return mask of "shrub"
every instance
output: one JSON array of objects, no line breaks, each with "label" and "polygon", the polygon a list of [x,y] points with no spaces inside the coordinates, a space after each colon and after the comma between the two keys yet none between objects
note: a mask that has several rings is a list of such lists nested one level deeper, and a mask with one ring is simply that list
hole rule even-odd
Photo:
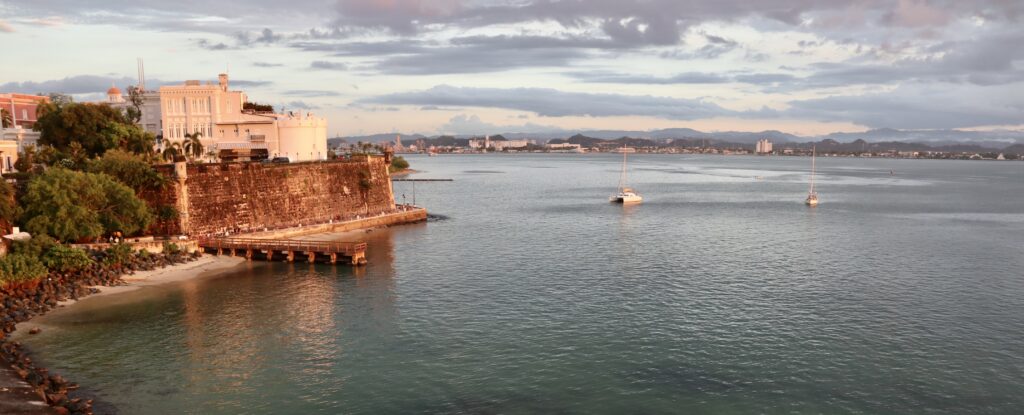
[{"label": "shrub", "polygon": [[132,189],[116,181],[106,174],[83,173],[60,168],[51,168],[30,181],[25,195],[21,200],[24,210],[22,220],[27,230],[34,234],[47,234],[63,241],[89,240],[118,230],[130,235],[144,229],[153,221],[153,215],[144,202],[137,197]]},{"label": "shrub", "polygon": [[165,241],[163,244],[163,253],[167,255],[172,255],[180,253],[181,251],[180,247],[176,243]]},{"label": "shrub", "polygon": [[123,243],[118,243],[105,250],[104,253],[103,263],[106,265],[123,265],[129,262],[135,254],[134,250],[130,245]]},{"label": "shrub", "polygon": [[39,258],[57,244],[54,239],[44,234],[33,236],[30,240],[22,241],[15,241],[12,245],[11,253],[16,254],[21,254],[37,258]]},{"label": "shrub", "polygon": [[94,262],[85,251],[69,247],[65,245],[54,245],[46,251],[42,257],[42,261],[45,266],[51,270],[62,272],[68,272],[80,270],[87,267]]},{"label": "shrub", "polygon": [[401,156],[397,156],[392,159],[390,167],[390,171],[393,172],[404,170],[410,167],[410,165],[407,160],[406,160]]},{"label": "shrub", "polygon": [[18,253],[13,253],[0,259],[0,281],[6,284],[15,283],[21,283],[39,280],[47,275],[47,269],[37,257],[30,256]]}]

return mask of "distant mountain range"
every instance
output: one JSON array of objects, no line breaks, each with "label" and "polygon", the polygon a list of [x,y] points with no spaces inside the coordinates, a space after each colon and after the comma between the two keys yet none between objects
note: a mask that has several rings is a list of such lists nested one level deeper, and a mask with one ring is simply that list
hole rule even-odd
[{"label": "distant mountain range", "polygon": [[[627,145],[644,145],[645,140],[651,145],[666,144],[673,140],[676,144],[691,145],[706,145],[715,147],[740,146],[751,146],[758,140],[767,138],[777,145],[822,142],[827,146],[835,147],[844,144],[862,148],[902,149],[907,151],[947,149],[963,148],[967,151],[1000,151],[1012,146],[1024,146],[1024,131],[1010,130],[985,131],[941,130],[901,130],[885,128],[853,133],[833,133],[821,136],[799,136],[774,130],[755,132],[704,132],[688,128],[674,128],[648,131],[610,130],[594,130],[575,133],[561,131],[546,133],[509,133],[491,134],[492,139],[533,139],[539,142],[570,142],[591,146],[604,141],[613,140],[619,143],[628,138]],[[363,136],[357,136],[332,139],[349,143],[364,142],[394,142],[396,135],[400,135],[406,146],[420,139],[426,139],[430,145],[464,145],[469,139],[483,135],[429,136],[419,134],[406,134],[388,133]]]}]

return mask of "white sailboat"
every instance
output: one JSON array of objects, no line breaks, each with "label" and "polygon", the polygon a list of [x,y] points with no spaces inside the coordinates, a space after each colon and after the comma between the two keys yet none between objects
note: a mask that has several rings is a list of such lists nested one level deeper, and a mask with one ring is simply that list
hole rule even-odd
[{"label": "white sailboat", "polygon": [[805,205],[812,207],[817,206],[819,203],[818,195],[815,190],[814,185],[815,167],[816,151],[816,147],[812,147],[812,167],[810,179],[810,186],[807,198],[805,200]]},{"label": "white sailboat", "polygon": [[626,158],[628,153],[624,143],[622,150],[623,156],[622,169],[620,175],[620,180],[618,189],[618,193],[610,198],[610,202],[626,204],[639,203],[642,201],[642,197],[633,190],[625,185],[626,181],[626,176],[627,162]]}]

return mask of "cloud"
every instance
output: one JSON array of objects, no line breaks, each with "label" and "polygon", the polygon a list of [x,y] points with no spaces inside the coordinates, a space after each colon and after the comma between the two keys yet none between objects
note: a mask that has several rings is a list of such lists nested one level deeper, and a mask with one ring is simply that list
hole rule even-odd
[{"label": "cloud", "polygon": [[279,107],[281,111],[294,110],[308,110],[321,108],[319,106],[305,102],[306,101],[297,100],[281,104]]},{"label": "cloud", "polygon": [[685,84],[710,84],[725,83],[733,81],[730,77],[712,73],[694,72],[690,72],[682,73],[668,77],[661,77],[624,73],[600,72],[574,72],[567,75],[584,82],[593,83],[641,84],[658,85]]},{"label": "cloud", "polygon": [[13,27],[6,23],[2,21],[0,21],[0,32],[7,33],[13,33],[16,31]]},{"label": "cloud", "polygon": [[460,114],[453,117],[447,122],[439,127],[438,131],[443,134],[466,135],[507,133],[544,133],[560,132],[565,131],[558,127],[529,123],[518,125],[498,125],[482,121],[477,115]]},{"label": "cloud", "polygon": [[554,117],[575,116],[649,116],[680,120],[692,120],[737,114],[715,104],[699,100],[667,97],[569,92],[543,88],[517,88],[511,89],[489,88],[468,88],[440,85],[424,91],[391,94],[365,99],[360,102],[395,105],[479,107],[500,108],[532,112],[542,116]]},{"label": "cloud", "polygon": [[31,81],[19,82],[10,82],[0,85],[0,91],[31,94],[44,93],[82,94],[104,92],[113,84],[118,85],[135,85],[136,79],[125,77],[116,78],[106,76],[78,75],[61,79],[36,82]]},{"label": "cloud", "polygon": [[959,85],[940,89],[932,89],[922,85],[906,85],[889,92],[847,96],[833,96],[825,98],[793,101],[789,103],[790,109],[780,112],[779,116],[801,119],[850,122],[874,128],[927,129],[962,128],[995,125],[1018,125],[1024,118],[1024,105],[1020,105],[1019,97],[1024,95],[1024,84],[1019,83],[1013,85],[979,87]]},{"label": "cloud", "polygon": [[347,70],[348,66],[344,63],[337,62],[321,61],[313,61],[310,65],[310,69],[331,70],[340,71]]},{"label": "cloud", "polygon": [[322,90],[289,90],[282,92],[283,95],[292,96],[299,96],[308,98],[325,97],[332,97],[341,96],[342,94],[338,92],[334,91]]},{"label": "cloud", "polygon": [[373,67],[383,73],[392,74],[415,75],[499,72],[522,68],[539,67],[559,67],[568,65],[571,60],[585,56],[583,52],[570,50],[548,49],[528,49],[512,53],[502,50],[473,47],[467,48],[443,48],[426,51],[421,54],[401,55],[384,58]]},{"label": "cloud", "polygon": [[215,51],[230,49],[231,47],[226,44],[222,42],[217,42],[215,43],[207,39],[196,39],[195,42],[196,46],[205,49]]},{"label": "cloud", "polygon": [[[60,79],[41,81],[10,82],[0,85],[0,91],[32,94],[39,93],[57,93],[78,95],[103,93],[112,85],[124,87],[137,84],[137,79],[130,77],[120,77],[89,75],[77,75]],[[271,81],[230,80],[231,85],[243,87],[257,87],[271,85]],[[157,79],[146,79],[147,88],[154,88],[166,85],[181,85],[184,81],[164,81]]]},{"label": "cloud", "polygon": [[266,68],[277,67],[281,67],[285,65],[280,63],[262,62],[252,62],[251,65],[257,67]]}]

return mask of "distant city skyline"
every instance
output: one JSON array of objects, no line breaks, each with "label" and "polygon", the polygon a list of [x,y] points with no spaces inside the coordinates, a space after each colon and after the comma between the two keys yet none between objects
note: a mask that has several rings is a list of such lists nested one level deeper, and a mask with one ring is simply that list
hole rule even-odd
[{"label": "distant city skyline", "polygon": [[835,0],[695,1],[666,0],[524,1],[443,0],[300,0],[289,2],[232,0],[212,2],[13,0],[0,5],[0,44],[17,65],[5,65],[0,92],[63,92],[81,100],[102,100],[111,84],[123,88],[136,82],[136,57],[145,59],[148,88],[189,80],[216,81],[216,73],[230,71],[233,88],[243,89],[251,100],[290,110],[312,111],[329,119],[329,134],[351,136],[390,132],[440,134],[689,128],[705,131],[778,131],[805,136],[883,128],[911,129],[1024,130],[1024,1]]}]

